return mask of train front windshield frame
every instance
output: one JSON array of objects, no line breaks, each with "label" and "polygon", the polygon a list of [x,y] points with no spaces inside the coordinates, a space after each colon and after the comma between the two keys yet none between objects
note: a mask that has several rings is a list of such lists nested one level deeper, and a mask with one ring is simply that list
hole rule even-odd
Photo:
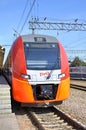
[{"label": "train front windshield frame", "polygon": [[41,70],[39,69],[43,70],[47,69],[46,70],[56,69],[60,69],[60,52],[59,47],[57,43],[34,43],[24,42],[24,48],[26,63],[27,69],[36,70]]}]

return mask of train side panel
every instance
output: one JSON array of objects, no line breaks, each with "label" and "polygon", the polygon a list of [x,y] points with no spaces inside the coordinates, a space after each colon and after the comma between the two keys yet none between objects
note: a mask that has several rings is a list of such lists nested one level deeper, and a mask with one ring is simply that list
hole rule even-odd
[{"label": "train side panel", "polygon": [[70,93],[70,77],[69,70],[68,59],[65,51],[61,43],[59,42],[60,51],[61,59],[61,73],[66,75],[65,76],[65,77],[61,79],[61,82],[58,87],[57,98],[56,96],[57,100],[63,100],[69,97]]},{"label": "train side panel", "polygon": [[16,101],[23,102],[29,102],[33,101],[33,94],[31,85],[29,84],[27,79],[22,78],[21,74],[22,76],[22,74],[26,74],[26,66],[25,62],[24,49],[22,39],[20,36],[15,42],[12,47],[11,53],[12,67],[12,89],[13,97]]}]

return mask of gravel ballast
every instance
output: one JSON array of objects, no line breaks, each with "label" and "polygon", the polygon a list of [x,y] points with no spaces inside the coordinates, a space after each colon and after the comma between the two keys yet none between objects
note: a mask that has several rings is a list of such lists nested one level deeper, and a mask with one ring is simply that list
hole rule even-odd
[{"label": "gravel ballast", "polygon": [[60,105],[57,106],[57,107],[68,114],[73,118],[78,119],[76,120],[80,122],[85,125],[86,125],[86,92],[84,91],[82,91],[74,89],[71,88],[70,93],[70,97],[66,100]]}]

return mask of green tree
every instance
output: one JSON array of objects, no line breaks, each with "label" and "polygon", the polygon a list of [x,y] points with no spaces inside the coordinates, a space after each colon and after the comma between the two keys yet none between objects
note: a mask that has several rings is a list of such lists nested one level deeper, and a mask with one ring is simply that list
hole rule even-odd
[{"label": "green tree", "polygon": [[70,66],[72,67],[79,66],[86,66],[86,62],[83,61],[78,58],[80,57],[75,57],[75,59],[73,61]]}]

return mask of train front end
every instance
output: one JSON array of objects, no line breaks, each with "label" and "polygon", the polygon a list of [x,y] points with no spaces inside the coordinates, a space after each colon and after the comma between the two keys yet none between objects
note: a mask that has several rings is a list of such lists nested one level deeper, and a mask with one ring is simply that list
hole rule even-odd
[{"label": "train front end", "polygon": [[[21,69],[20,79],[18,80],[14,78],[13,77],[14,87],[14,98],[18,101],[24,103],[26,103],[32,106],[44,106],[48,105],[49,106],[54,104],[58,104],[60,103],[69,96],[69,85],[70,83],[69,70],[67,58],[64,50],[62,46],[57,40],[56,38],[50,36],[38,35],[24,35],[26,36],[22,36],[21,41],[22,55],[19,54],[21,58],[20,57],[21,60],[16,62],[18,63],[19,62],[19,65]],[[23,60],[22,64],[21,61],[23,59]],[[18,94],[19,92],[19,96]]]}]

